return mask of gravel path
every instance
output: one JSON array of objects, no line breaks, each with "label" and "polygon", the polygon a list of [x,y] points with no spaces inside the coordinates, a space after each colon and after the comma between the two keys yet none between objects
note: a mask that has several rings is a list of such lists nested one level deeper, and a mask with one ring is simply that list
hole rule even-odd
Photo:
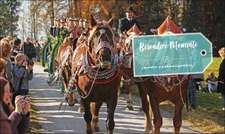
[{"label": "gravel path", "polygon": [[[85,133],[85,122],[82,115],[78,111],[78,105],[71,107],[64,105],[60,111],[58,110],[60,102],[63,100],[63,95],[58,87],[49,87],[46,82],[47,80],[47,73],[44,73],[42,67],[38,65],[35,65],[34,70],[35,75],[33,79],[30,83],[31,88],[30,92],[32,99],[32,104],[34,109],[37,110],[37,114],[35,118],[32,118],[32,124],[39,124],[32,126],[31,133],[45,133],[43,134],[52,133],[64,134],[67,133]],[[120,97],[118,103],[116,110],[115,117],[115,122],[116,124],[114,132],[117,133],[144,133],[144,119],[143,112],[139,111],[140,106],[134,105],[135,111],[130,111],[124,110],[125,104],[125,100]],[[163,118],[163,126],[161,129],[161,133],[172,133],[173,131],[172,115],[165,111],[161,111]],[[101,133],[106,133],[105,123],[106,117],[106,105],[104,104],[100,111],[100,125]],[[183,121],[183,124],[181,130],[182,133],[198,133],[191,128],[189,123]]]}]

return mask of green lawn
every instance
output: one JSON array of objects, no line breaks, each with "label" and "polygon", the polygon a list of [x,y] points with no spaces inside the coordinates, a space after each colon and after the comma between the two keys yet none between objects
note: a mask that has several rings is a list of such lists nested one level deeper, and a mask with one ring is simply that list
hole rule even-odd
[{"label": "green lawn", "polygon": [[218,75],[219,66],[222,60],[220,57],[214,57],[213,60],[212,64],[210,64],[210,66],[205,70],[204,74],[204,78],[206,79],[208,74],[210,73],[208,72],[214,72],[217,77]]},{"label": "green lawn", "polygon": [[192,122],[194,127],[196,127],[204,131],[205,132],[220,133],[224,133],[224,111],[222,111],[223,103],[221,94],[217,93],[210,94],[208,93],[202,92],[198,92],[197,95],[197,102],[198,106],[197,110],[193,112],[190,114],[188,114],[184,112],[184,119],[186,119]]},{"label": "green lawn", "polygon": [[[224,125],[225,127],[224,118],[224,111],[222,111],[223,103],[221,94],[217,93],[215,93],[211,94],[199,91],[198,93],[197,91],[197,102],[198,106],[196,110],[191,112],[187,112],[187,111],[185,108],[183,109],[182,118],[192,123],[192,127],[198,129],[199,129],[203,132],[212,133],[224,133]],[[169,102],[165,102],[161,104],[161,108],[170,112],[173,114],[174,110],[174,106],[170,103]]]}]

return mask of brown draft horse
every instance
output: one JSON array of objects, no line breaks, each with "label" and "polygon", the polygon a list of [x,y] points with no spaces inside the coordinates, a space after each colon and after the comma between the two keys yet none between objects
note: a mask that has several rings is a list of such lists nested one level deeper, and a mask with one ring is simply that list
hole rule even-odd
[{"label": "brown draft horse", "polygon": [[[182,110],[184,105],[186,101],[186,97],[188,82],[188,77],[186,76],[172,76],[168,77],[164,76],[165,77],[151,77],[145,81],[143,83],[147,89],[147,92],[146,97],[148,94],[150,102],[154,118],[153,120],[154,126],[154,133],[158,134],[160,133],[160,129],[162,125],[162,118],[160,113],[159,104],[164,101],[168,100],[174,104],[175,106],[175,114],[173,120],[173,124],[175,129],[175,133],[177,134],[180,132],[180,128],[182,123]],[[147,108],[150,105],[146,105]]]},{"label": "brown draft horse", "polygon": [[76,96],[75,92],[73,92],[69,91],[68,85],[72,75],[71,76],[71,72],[72,58],[73,52],[70,39],[66,37],[61,45],[59,46],[56,58],[57,68],[56,67],[55,77],[56,77],[55,79],[59,78],[62,81],[64,90],[65,90],[65,100],[68,102],[69,106],[73,106],[76,102]]},{"label": "brown draft horse", "polygon": [[[151,108],[153,113],[154,119],[153,118],[154,128],[154,132],[155,134],[159,134],[160,133],[160,129],[162,125],[162,117],[160,113],[159,104],[162,102],[167,100],[171,102],[175,105],[175,112],[173,120],[174,130],[175,134],[179,134],[180,132],[180,128],[182,124],[182,109],[186,102],[186,108],[188,108],[187,103],[187,93],[188,83],[189,79],[187,75],[176,75],[172,76],[158,76],[150,77],[145,81],[143,83],[147,89],[146,96],[148,95],[149,97],[149,101],[151,102],[145,102],[151,104]],[[166,31],[162,34],[172,34],[174,33],[170,31]],[[147,108],[150,105],[146,105]],[[143,101],[141,102],[145,101],[147,100],[141,100]],[[146,98],[147,97],[143,98],[146,99]]]},{"label": "brown draft horse", "polygon": [[[90,22],[92,28],[89,32],[87,41],[81,42],[78,41],[79,44],[75,50],[72,60],[72,77],[79,93],[84,107],[84,119],[86,122],[86,131],[88,134],[91,133],[93,128],[95,131],[99,131],[98,123],[98,116],[100,108],[104,101],[107,105],[107,114],[108,112],[107,118],[106,125],[108,133],[112,134],[114,129],[115,124],[114,119],[114,112],[117,104],[118,94],[118,89],[120,84],[121,78],[118,61],[118,58],[116,52],[116,47],[113,38],[114,38],[113,33],[111,29],[112,19],[107,22],[98,22],[98,24],[92,16]],[[90,105],[92,101],[92,105]]]},{"label": "brown draft horse", "polygon": [[[160,113],[159,106],[160,102],[167,100],[171,101],[175,106],[175,115],[173,120],[175,129],[175,133],[179,133],[182,121],[181,114],[183,106],[186,101],[186,96],[188,80],[187,76],[165,76],[155,77],[135,78],[131,77],[133,76],[132,65],[131,68],[130,68],[126,66],[127,60],[132,58],[129,53],[129,55],[125,55],[122,62],[124,66],[121,67],[124,76],[125,74],[127,78],[133,79],[136,84],[137,84],[139,91],[142,103],[142,107],[145,115],[145,131],[147,132],[152,129],[150,108],[151,108],[154,116],[154,121],[153,119],[154,127],[154,133],[160,133],[160,128],[162,124],[162,118]],[[148,106],[151,104],[151,107]]]}]

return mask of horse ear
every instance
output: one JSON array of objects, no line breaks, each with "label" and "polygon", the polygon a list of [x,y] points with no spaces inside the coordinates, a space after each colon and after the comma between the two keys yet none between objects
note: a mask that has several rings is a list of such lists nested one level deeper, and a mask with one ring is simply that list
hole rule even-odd
[{"label": "horse ear", "polygon": [[97,25],[97,23],[93,16],[94,15],[90,15],[90,23],[91,27],[93,27]]},{"label": "horse ear", "polygon": [[109,19],[107,23],[112,27],[113,25],[113,19],[115,17],[110,18],[112,19]]}]

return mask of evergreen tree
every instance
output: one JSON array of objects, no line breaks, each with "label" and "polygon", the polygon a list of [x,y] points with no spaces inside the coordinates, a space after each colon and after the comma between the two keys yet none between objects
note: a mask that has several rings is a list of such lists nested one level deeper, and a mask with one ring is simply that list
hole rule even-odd
[{"label": "evergreen tree", "polygon": [[17,29],[17,25],[18,27],[17,22],[19,17],[18,12],[18,7],[20,6],[20,2],[17,0],[1,0],[0,3],[0,27],[1,25],[0,30],[0,36],[6,36],[8,35],[15,36],[15,32]]}]

